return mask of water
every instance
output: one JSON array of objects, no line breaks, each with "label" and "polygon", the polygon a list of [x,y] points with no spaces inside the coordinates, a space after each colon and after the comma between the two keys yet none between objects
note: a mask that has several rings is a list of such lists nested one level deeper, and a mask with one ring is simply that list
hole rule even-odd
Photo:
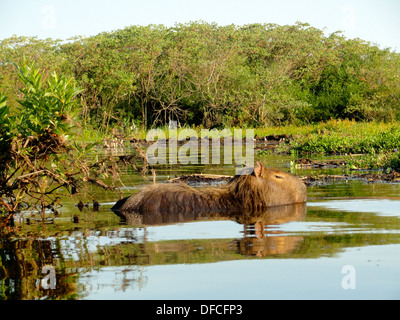
[{"label": "water", "polygon": [[[400,207],[400,184],[380,183],[369,183],[357,180],[341,181],[308,186],[308,206],[295,206],[243,221],[236,221],[217,217],[143,226],[127,225],[109,210],[118,198],[117,194],[93,187],[89,191],[101,205],[99,211],[84,207],[81,212],[75,205],[78,200],[66,198],[57,216],[52,215],[44,222],[37,215],[30,215],[30,225],[26,221],[27,216],[21,217],[21,231],[12,238],[0,240],[0,299],[400,299]],[[194,172],[199,173],[234,174],[234,166],[212,165],[157,167],[157,180],[161,182],[176,175]],[[291,156],[267,155],[259,159],[267,166],[274,166],[301,175],[328,173],[341,173],[340,168],[328,171],[290,168]],[[124,195],[132,194],[151,181],[128,170],[121,175],[125,186]],[[49,266],[55,273],[55,288],[49,288],[51,274],[46,271]],[[91,200],[83,197],[84,202]]]}]

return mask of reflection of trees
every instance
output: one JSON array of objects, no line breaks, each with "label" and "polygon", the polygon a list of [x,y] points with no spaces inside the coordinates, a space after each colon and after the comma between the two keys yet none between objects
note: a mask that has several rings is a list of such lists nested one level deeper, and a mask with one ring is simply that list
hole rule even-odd
[{"label": "reflection of trees", "polygon": [[107,288],[112,288],[116,292],[118,291],[125,292],[129,290],[141,290],[146,286],[148,279],[144,272],[144,266],[134,266],[125,266],[114,268],[115,267],[110,268],[110,269],[106,267],[101,269],[101,274],[104,278],[104,274],[106,275],[105,278],[108,279],[107,275],[112,273],[112,281],[103,282],[101,276],[99,280],[97,276],[100,272],[93,271],[80,275],[79,282],[79,291],[84,292],[92,292],[101,291]]},{"label": "reflection of trees", "polygon": [[[90,288],[90,277],[85,279],[85,274],[106,266],[124,266],[120,277],[116,278],[117,284],[112,284],[115,290],[123,290],[134,287],[139,289],[145,285],[147,279],[139,267],[149,265],[187,263],[203,263],[239,259],[241,254],[253,254],[248,250],[242,248],[250,248],[249,243],[255,240],[249,232],[245,232],[244,238],[240,241],[239,250],[232,250],[232,240],[226,239],[210,239],[156,242],[147,242],[146,237],[146,232],[140,237],[137,228],[121,228],[117,230],[85,232],[71,231],[70,236],[53,237],[45,239],[36,238],[24,239],[13,241],[4,240],[1,244],[0,253],[0,274],[2,279],[2,287],[1,294],[3,299],[39,299],[45,297],[49,299],[70,299],[79,298],[78,292],[84,292]],[[234,218],[242,224],[257,222],[266,224],[281,223],[290,219],[299,220],[305,215],[305,207],[301,210],[276,210],[255,215],[244,214],[240,217]],[[42,268],[46,265],[54,266],[56,271],[56,289],[43,290],[40,280],[43,279]],[[184,216],[179,214],[168,218],[166,222],[171,223],[197,220],[207,218],[206,216]],[[257,245],[264,254],[269,251],[268,247],[272,241],[264,241]],[[211,213],[209,219],[228,219]],[[159,225],[158,219],[151,218],[147,221]],[[284,236],[280,241],[286,242]],[[105,244],[100,243],[106,239]],[[245,231],[250,228],[245,226]],[[77,282],[79,276],[79,287]]]},{"label": "reflection of trees", "polygon": [[[100,285],[110,286],[116,291],[141,290],[147,284],[146,265],[206,263],[244,259],[254,259],[271,257],[294,258],[315,258],[324,255],[334,255],[345,247],[350,247],[377,244],[400,243],[399,233],[380,233],[366,232],[337,234],[315,233],[303,232],[299,234],[284,233],[276,226],[291,221],[302,221],[306,215],[305,205],[283,207],[271,208],[266,212],[247,214],[231,218],[243,225],[243,237],[239,239],[192,239],[149,242],[146,236],[146,227],[142,228],[127,226],[116,227],[112,230],[93,229],[77,230],[47,238],[31,237],[27,236],[18,240],[4,239],[0,242],[0,299],[74,299],[84,297],[86,292],[103,289],[95,286],[96,273],[100,278],[108,272],[113,274],[112,281]],[[311,208],[307,214],[307,220],[322,219],[332,221],[346,221],[350,228],[356,224],[354,213],[344,213],[339,216],[316,210]],[[378,228],[385,222],[392,229],[399,229],[397,217],[378,217],[372,214],[364,214],[362,223],[368,223],[368,231],[374,226]],[[39,280],[43,279],[42,268],[46,265],[54,266],[56,271],[56,289],[43,290]],[[189,221],[217,219],[229,219],[211,214],[211,217],[186,217]],[[183,215],[177,215],[181,223],[187,221]],[[175,223],[169,219],[167,223]]]},{"label": "reflection of trees", "polygon": [[61,269],[56,275],[57,282],[56,289],[52,290],[45,290],[41,288],[40,281],[46,275],[42,273],[42,268],[46,265],[56,266],[57,250],[54,249],[50,240],[26,239],[21,239],[16,241],[4,241],[0,243],[0,277],[2,280],[1,285],[0,298],[5,299],[39,299],[44,296],[51,298],[65,297],[66,298],[73,298],[75,294],[75,282],[70,280],[76,275],[74,273],[64,274]]},{"label": "reflection of trees", "polygon": [[[21,239],[16,241],[4,240],[0,244],[0,299],[39,299],[43,298],[52,299],[77,299],[81,291],[77,283],[78,277],[90,271],[106,266],[133,266],[126,269],[132,271],[136,270],[136,266],[151,264],[145,243],[136,243],[132,246],[126,246],[131,237],[126,230],[121,230],[124,237],[120,238],[117,245],[100,246],[100,237],[73,236],[65,238],[41,239],[37,238],[25,240]],[[41,284],[41,280],[45,277],[46,273],[42,273],[42,268],[47,265],[53,266],[56,271],[56,288],[45,290]],[[123,278],[120,290],[128,286],[129,282],[136,281],[140,287],[146,283],[140,272],[135,273],[136,278]],[[108,239],[112,239],[116,236],[116,232],[110,232]],[[135,242],[137,239],[130,240]]]}]

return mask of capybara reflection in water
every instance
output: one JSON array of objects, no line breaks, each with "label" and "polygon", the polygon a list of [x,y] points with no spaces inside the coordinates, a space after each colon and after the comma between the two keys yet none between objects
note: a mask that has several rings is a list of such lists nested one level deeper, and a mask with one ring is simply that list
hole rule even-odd
[{"label": "capybara reflection in water", "polygon": [[224,186],[217,188],[193,188],[184,183],[158,184],[154,184],[146,187],[141,191],[134,195],[120,200],[113,206],[112,210],[120,212],[124,214],[129,213],[156,214],[181,213],[199,213],[203,212],[216,213],[238,213],[245,212],[264,211],[269,207],[306,202],[306,188],[302,181],[295,177],[279,170],[265,168],[260,162],[251,174],[247,175],[238,175],[233,178]]}]

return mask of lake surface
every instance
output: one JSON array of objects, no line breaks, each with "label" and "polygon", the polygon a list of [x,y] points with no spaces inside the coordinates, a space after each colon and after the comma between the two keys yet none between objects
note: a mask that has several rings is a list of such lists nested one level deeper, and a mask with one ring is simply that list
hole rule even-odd
[{"label": "lake surface", "polygon": [[[76,206],[78,199],[65,198],[57,216],[50,212],[44,222],[39,215],[25,213],[20,219],[21,231],[13,237],[0,240],[0,299],[245,299],[400,299],[400,199],[400,184],[361,181],[349,179],[308,185],[309,200],[306,206],[291,206],[273,211],[246,221],[236,221],[217,217],[142,226],[126,224],[110,210],[120,194],[92,187],[88,191],[101,205],[98,212],[90,206],[79,210]],[[185,166],[156,166],[157,182],[165,182],[168,178],[188,173],[234,174],[235,167],[227,165],[191,165]],[[300,176],[319,174],[341,174],[343,169],[300,169],[289,166],[294,157],[272,154],[255,157],[267,166],[277,167]],[[138,191],[143,185],[153,183],[150,175],[148,180],[128,169],[120,173],[125,187],[123,191],[124,196]],[[81,196],[84,203],[91,201],[89,197]]]}]

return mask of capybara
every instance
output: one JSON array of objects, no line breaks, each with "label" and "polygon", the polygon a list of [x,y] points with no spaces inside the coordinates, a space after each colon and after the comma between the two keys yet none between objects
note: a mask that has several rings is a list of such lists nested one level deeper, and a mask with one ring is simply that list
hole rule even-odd
[{"label": "capybara", "polygon": [[193,188],[184,183],[154,184],[146,187],[138,193],[129,197],[119,200],[111,209],[124,215],[132,213],[145,214],[159,214],[163,215],[185,213],[195,214],[204,212],[211,213],[230,213],[235,214],[243,212],[265,211],[268,207],[285,205],[306,202],[306,188],[302,181],[295,177],[279,170],[265,168],[259,161],[257,167],[249,175],[238,175],[233,178],[224,186],[217,188]]}]

